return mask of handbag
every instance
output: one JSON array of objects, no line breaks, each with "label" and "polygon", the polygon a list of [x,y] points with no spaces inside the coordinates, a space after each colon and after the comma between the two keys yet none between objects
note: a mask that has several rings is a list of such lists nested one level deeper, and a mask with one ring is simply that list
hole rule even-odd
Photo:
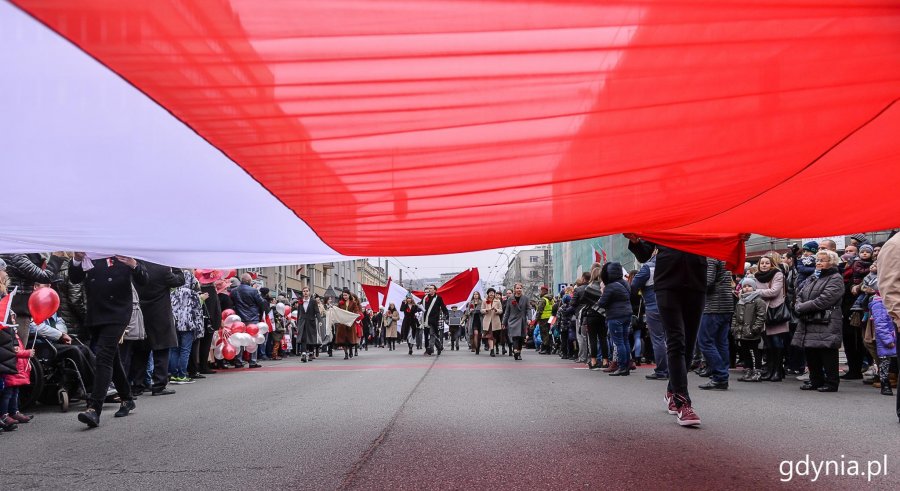
[{"label": "handbag", "polygon": [[768,307],[766,313],[766,320],[765,322],[766,326],[771,326],[783,324],[789,322],[791,319],[791,313],[787,305],[786,301],[776,307]]},{"label": "handbag", "polygon": [[818,310],[800,315],[800,320],[807,324],[824,324],[826,325],[830,323],[832,314],[834,310],[834,307],[826,310]]}]

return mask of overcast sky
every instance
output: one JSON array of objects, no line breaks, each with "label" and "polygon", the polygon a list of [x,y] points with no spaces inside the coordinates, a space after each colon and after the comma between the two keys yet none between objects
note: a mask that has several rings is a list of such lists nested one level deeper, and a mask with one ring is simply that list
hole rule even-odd
[{"label": "overcast sky", "polygon": [[[414,278],[437,278],[442,273],[460,272],[471,267],[478,267],[481,278],[488,284],[498,283],[502,280],[509,259],[518,251],[533,247],[531,245],[493,249],[475,252],[443,255],[380,258],[383,266],[385,258],[389,260],[389,275],[398,279],[399,271],[402,267],[404,280],[408,279],[410,274]],[[377,264],[377,258],[370,258],[370,263]]]}]

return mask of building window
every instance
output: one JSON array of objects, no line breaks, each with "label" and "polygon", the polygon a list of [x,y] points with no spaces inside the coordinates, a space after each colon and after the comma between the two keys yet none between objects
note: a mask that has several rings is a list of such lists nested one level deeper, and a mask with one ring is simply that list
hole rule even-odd
[{"label": "building window", "polygon": [[529,278],[534,279],[538,277],[538,271],[536,270],[530,270],[529,273]]},{"label": "building window", "polygon": [[530,256],[529,258],[529,262],[532,263],[538,263],[539,261],[539,257],[537,256]]}]

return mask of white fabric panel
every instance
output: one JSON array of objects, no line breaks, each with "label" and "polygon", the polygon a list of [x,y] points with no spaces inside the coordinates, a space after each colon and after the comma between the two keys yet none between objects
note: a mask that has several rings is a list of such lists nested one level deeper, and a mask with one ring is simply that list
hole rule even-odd
[{"label": "white fabric panel", "polygon": [[175,266],[220,268],[282,264],[303,264],[348,259],[330,248],[301,220],[235,164],[152,101],[83,52],[6,2],[0,2],[0,164],[3,204],[0,214],[0,252],[21,252],[89,250],[99,253],[119,253]]}]

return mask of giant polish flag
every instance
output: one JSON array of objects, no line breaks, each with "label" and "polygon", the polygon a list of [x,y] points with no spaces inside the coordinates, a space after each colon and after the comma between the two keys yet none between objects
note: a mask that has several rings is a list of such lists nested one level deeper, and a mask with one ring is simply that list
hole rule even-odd
[{"label": "giant polish flag", "polygon": [[[325,262],[353,257],[428,255],[580,239],[626,232],[743,266],[743,234],[794,237],[828,236],[899,227],[900,155],[900,11],[895,0],[781,0],[774,2],[707,0],[485,1],[189,0],[0,1],[0,157],[6,206],[0,209],[0,252],[71,250],[124,254],[176,266],[216,268]],[[817,190],[832,190],[848,175],[866,176],[866,194],[876,196],[863,213],[784,213]]]},{"label": "giant polish flag", "polygon": [[[360,284],[363,290],[373,309],[373,310],[386,309],[392,304],[399,310],[402,304],[410,292],[389,278],[387,284],[383,286]],[[404,315],[400,310],[400,322],[402,322]],[[422,297],[416,297],[416,302],[420,301]]]},{"label": "giant polish flag", "polygon": [[[474,292],[478,291],[483,299],[485,296],[483,285],[477,268],[470,268],[454,277],[449,280],[437,289],[437,293],[443,298],[445,304],[448,308],[455,306],[461,309],[465,308],[465,304],[472,296]],[[424,298],[426,292],[420,291],[413,291],[412,294],[420,299]]]}]

